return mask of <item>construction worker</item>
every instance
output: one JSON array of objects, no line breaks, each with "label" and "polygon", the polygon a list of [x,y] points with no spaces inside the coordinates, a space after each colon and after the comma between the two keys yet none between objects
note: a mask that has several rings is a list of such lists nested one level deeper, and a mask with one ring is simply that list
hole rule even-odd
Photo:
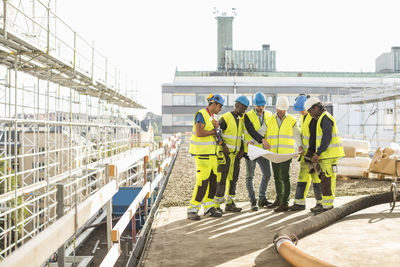
[{"label": "construction worker", "polygon": [[221,179],[217,185],[216,197],[213,199],[216,204],[216,209],[222,213],[222,210],[219,205],[224,202],[224,195],[226,195],[226,201],[225,211],[240,212],[242,209],[236,206],[234,202],[237,182],[238,180],[240,168],[240,161],[244,153],[244,147],[242,138],[244,125],[242,117],[249,105],[249,101],[246,96],[239,96],[235,101],[235,107],[233,111],[223,114],[219,121],[220,128],[222,131],[222,136],[223,142],[221,146],[219,158],[224,157],[223,163],[219,165],[221,173]]},{"label": "construction worker", "polygon": [[266,129],[265,121],[271,116],[271,112],[264,110],[266,104],[266,100],[264,94],[258,91],[253,98],[254,108],[246,113],[244,116],[245,131],[244,136],[245,144],[244,149],[246,160],[246,185],[251,205],[251,210],[256,211],[258,210],[253,181],[255,168],[257,163],[261,169],[262,175],[259,191],[258,207],[265,207],[272,203],[267,200],[266,194],[269,180],[271,175],[270,164],[269,160],[265,159],[264,157],[260,157],[252,161],[247,157],[248,149],[248,145],[251,144],[261,148],[265,147],[267,144],[265,137]]},{"label": "construction worker", "polygon": [[317,205],[309,210],[313,211],[317,207],[321,205],[321,200],[322,200],[320,180],[316,172],[310,173],[310,169],[308,163],[304,161],[304,157],[306,156],[309,145],[310,134],[309,125],[312,120],[312,118],[305,109],[304,105],[306,101],[310,96],[304,94],[300,94],[295,100],[294,106],[294,110],[300,112],[300,129],[302,140],[302,146],[304,150],[303,154],[299,157],[300,165],[300,169],[297,184],[294,202],[292,206],[288,207],[292,211],[296,211],[305,210],[306,206],[306,198],[312,180],[313,185],[314,193]]},{"label": "construction worker", "polygon": [[[295,142],[297,145],[299,151],[303,151],[301,144],[301,140],[300,131],[297,125],[297,121],[292,115],[288,114],[289,104],[287,97],[281,96],[277,98],[276,105],[276,113],[271,116],[266,122],[267,130],[266,134],[267,144],[266,148],[275,153],[280,154],[289,154],[295,152]],[[276,198],[274,202],[267,207],[269,208],[275,208],[274,211],[277,212],[287,211],[290,192],[290,171],[291,159],[287,161],[279,163],[272,163],[272,167],[274,175],[276,194]]]},{"label": "construction worker", "polygon": [[318,98],[312,97],[305,102],[305,108],[313,119],[315,119],[315,123],[310,123],[310,142],[308,152],[312,156],[311,163],[316,164],[315,168],[320,169],[319,173],[319,177],[321,181],[321,189],[322,197],[321,206],[317,207],[312,211],[315,215],[333,208],[333,204],[335,196],[337,164],[339,158],[344,157],[344,152],[335,119],[326,109],[322,102]]},{"label": "construction worker", "polygon": [[208,107],[200,110],[195,114],[189,149],[189,153],[195,156],[196,170],[196,182],[190,204],[187,211],[188,219],[193,220],[199,220],[201,219],[198,213],[202,203],[204,208],[205,215],[209,214],[212,217],[220,217],[223,215],[216,210],[214,201],[213,201],[216,191],[218,176],[221,174],[217,171],[218,165],[218,146],[216,138],[218,132],[217,129],[219,125],[214,116],[220,112],[224,104],[224,100],[222,96],[218,94],[210,94],[207,99],[208,103]]}]

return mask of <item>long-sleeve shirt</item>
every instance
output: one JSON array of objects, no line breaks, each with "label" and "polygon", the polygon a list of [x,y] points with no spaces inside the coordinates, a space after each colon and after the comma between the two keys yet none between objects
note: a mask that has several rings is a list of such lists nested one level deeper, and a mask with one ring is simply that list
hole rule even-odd
[{"label": "long-sleeve shirt", "polygon": [[[261,144],[264,137],[265,136],[260,135],[255,129],[252,123],[248,117],[247,114],[244,114],[244,121],[245,127],[247,131],[254,140]],[[261,126],[264,122],[265,123],[263,119],[264,117],[264,111],[261,116],[262,120],[260,120],[260,124]],[[256,111],[256,114],[260,117],[258,113]]]},{"label": "long-sleeve shirt", "polygon": [[[321,121],[322,136],[321,143],[316,153],[318,155],[320,155],[327,150],[332,138],[332,134],[333,122],[329,117],[325,116],[324,116]],[[309,125],[310,133],[309,151],[314,152],[315,152],[316,148],[316,130],[317,122],[318,118],[316,119],[312,119]]]}]

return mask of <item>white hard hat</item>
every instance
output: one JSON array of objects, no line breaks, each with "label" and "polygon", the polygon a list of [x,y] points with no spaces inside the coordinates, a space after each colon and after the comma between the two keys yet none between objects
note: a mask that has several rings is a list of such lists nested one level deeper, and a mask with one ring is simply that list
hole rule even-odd
[{"label": "white hard hat", "polygon": [[289,108],[289,102],[287,97],[283,96],[279,96],[277,99],[276,104],[276,108],[279,110],[283,110],[287,111]]},{"label": "white hard hat", "polygon": [[306,110],[308,110],[314,105],[321,102],[321,100],[319,100],[319,99],[315,97],[310,97],[312,98],[307,99],[304,105],[304,110],[308,111]]}]

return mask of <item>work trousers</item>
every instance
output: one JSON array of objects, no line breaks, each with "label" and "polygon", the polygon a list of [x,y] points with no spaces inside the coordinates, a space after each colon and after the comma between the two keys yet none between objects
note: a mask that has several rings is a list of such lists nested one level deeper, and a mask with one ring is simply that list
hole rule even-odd
[{"label": "work trousers", "polygon": [[217,184],[216,196],[214,199],[217,209],[224,201],[224,196],[226,196],[227,204],[230,204],[235,200],[237,182],[239,177],[240,165],[240,160],[238,157],[238,153],[229,153],[228,158],[221,152],[219,157],[223,157],[225,160],[221,163],[220,163],[218,167],[221,172],[220,179]]},{"label": "work trousers", "polygon": [[263,157],[260,157],[252,161],[250,159],[246,159],[246,185],[250,202],[252,202],[256,201],[254,186],[254,173],[256,165],[257,164],[258,164],[261,170],[262,174],[261,183],[260,182],[259,193],[259,199],[266,199],[266,194],[268,185],[271,175],[270,161]]},{"label": "work trousers", "polygon": [[328,209],[333,207],[334,200],[335,198],[336,180],[337,166],[338,158],[331,158],[329,159],[325,159],[319,160],[319,163],[321,168],[321,172],[319,176],[319,177],[321,181],[321,187],[322,199],[321,203],[323,207],[323,208]]},{"label": "work trousers", "polygon": [[288,161],[280,163],[272,163],[272,167],[274,175],[276,194],[276,201],[280,204],[285,204],[287,205],[289,201],[290,189],[290,168],[292,159],[288,160]]},{"label": "work trousers", "polygon": [[311,175],[309,165],[304,160],[304,156],[301,156],[299,174],[298,179],[295,196],[294,204],[302,206],[306,206],[306,199],[312,181],[313,185],[314,194],[317,204],[320,204],[322,199],[321,190],[321,181],[319,177],[315,171]]},{"label": "work trousers", "polygon": [[198,212],[202,203],[205,211],[206,212],[211,208],[216,206],[213,200],[216,192],[217,182],[220,178],[220,174],[217,169],[218,169],[218,160],[216,155],[200,155],[195,157],[196,169],[196,183],[193,192],[192,198],[190,204],[188,208],[188,212]]}]

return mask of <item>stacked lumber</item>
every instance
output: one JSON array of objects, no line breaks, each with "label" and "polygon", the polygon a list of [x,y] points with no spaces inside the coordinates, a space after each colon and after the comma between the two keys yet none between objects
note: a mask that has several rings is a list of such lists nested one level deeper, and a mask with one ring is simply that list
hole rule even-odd
[{"label": "stacked lumber", "polygon": [[353,177],[364,177],[365,173],[368,172],[371,160],[368,156],[370,149],[370,142],[365,140],[342,139],[342,143],[345,153],[345,157],[340,159],[338,162],[338,171],[337,176]]}]

